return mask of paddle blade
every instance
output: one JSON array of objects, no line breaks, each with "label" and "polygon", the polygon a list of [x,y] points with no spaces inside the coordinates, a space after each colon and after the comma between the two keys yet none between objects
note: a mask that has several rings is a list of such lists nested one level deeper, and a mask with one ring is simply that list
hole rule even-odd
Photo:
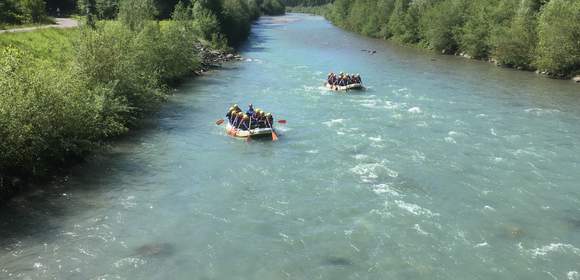
[{"label": "paddle blade", "polygon": [[216,120],[216,125],[220,125],[224,123],[224,121],[225,120],[221,119],[217,121]]},{"label": "paddle blade", "polygon": [[285,120],[278,120],[278,123],[282,124],[286,124],[288,122]]},{"label": "paddle blade", "polygon": [[272,135],[272,141],[277,141],[278,139],[278,138],[275,132],[273,130]]}]

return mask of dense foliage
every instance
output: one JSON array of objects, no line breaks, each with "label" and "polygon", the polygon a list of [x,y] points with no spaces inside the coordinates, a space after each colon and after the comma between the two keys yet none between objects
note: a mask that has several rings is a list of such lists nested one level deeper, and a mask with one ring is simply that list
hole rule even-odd
[{"label": "dense foliage", "polygon": [[[159,12],[154,0],[123,0],[117,8],[119,21],[95,21],[78,29],[60,30],[42,30],[28,33],[0,34],[0,183],[7,176],[33,177],[46,174],[56,166],[61,166],[73,159],[81,158],[106,140],[124,133],[148,113],[155,111],[164,99],[170,86],[192,73],[200,64],[196,46],[203,45],[215,48],[228,48],[227,42],[237,43],[247,36],[253,16],[247,0],[198,1],[189,4],[179,3],[171,14],[172,19],[160,22],[155,19]],[[86,1],[92,6],[89,12],[99,13],[97,5],[106,1]]]},{"label": "dense foliage", "polygon": [[499,64],[522,69],[538,69],[556,77],[564,77],[580,73],[580,0],[483,0],[479,1],[461,0],[339,0],[332,1],[316,0],[286,0],[284,4],[306,6],[331,2],[324,14],[337,26],[369,36],[394,40],[407,44],[417,44],[443,53],[460,54],[469,57],[494,61]]},{"label": "dense foliage", "polygon": [[283,4],[290,7],[301,6],[305,7],[312,6],[318,6],[328,4],[333,2],[335,0],[282,0],[282,4]]},{"label": "dense foliage", "polygon": [[44,0],[0,0],[0,26],[7,24],[39,23],[49,22],[46,12],[46,4]]}]

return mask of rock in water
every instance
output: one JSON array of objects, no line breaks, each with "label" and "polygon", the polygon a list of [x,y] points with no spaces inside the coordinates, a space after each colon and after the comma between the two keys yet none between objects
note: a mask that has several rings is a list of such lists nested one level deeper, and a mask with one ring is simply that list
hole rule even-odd
[{"label": "rock in water", "polygon": [[572,80],[577,83],[580,83],[580,75],[578,75],[574,77],[573,76]]},{"label": "rock in water", "polygon": [[173,253],[174,249],[172,245],[168,243],[149,243],[151,244],[146,244],[135,249],[135,256],[143,257],[147,257],[164,256],[170,255]]}]

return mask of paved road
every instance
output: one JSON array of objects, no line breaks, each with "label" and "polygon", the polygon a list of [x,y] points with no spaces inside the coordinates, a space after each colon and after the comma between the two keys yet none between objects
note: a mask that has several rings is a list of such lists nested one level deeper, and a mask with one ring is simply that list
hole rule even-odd
[{"label": "paved road", "polygon": [[77,20],[69,18],[57,18],[55,19],[55,23],[56,24],[31,27],[23,28],[10,29],[6,30],[0,30],[0,33],[5,33],[24,32],[28,32],[40,29],[51,28],[71,28],[76,27],[80,24]]}]

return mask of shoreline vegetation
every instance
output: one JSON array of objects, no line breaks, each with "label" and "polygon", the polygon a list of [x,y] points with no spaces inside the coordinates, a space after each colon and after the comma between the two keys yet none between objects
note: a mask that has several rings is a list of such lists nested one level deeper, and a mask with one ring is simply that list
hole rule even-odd
[{"label": "shoreline vegetation", "polygon": [[80,27],[68,29],[44,29],[31,32],[0,34],[0,201],[20,192],[33,183],[49,181],[56,174],[61,174],[113,140],[140,126],[141,120],[159,109],[171,90],[183,80],[218,67],[222,62],[242,59],[234,51],[249,35],[252,22],[264,14],[284,14],[286,8],[277,0],[223,0],[219,1],[197,0],[177,3],[172,10],[163,17],[166,7],[161,7],[153,0],[111,0],[112,7],[96,6],[94,0],[79,2],[79,10],[87,11]]},{"label": "shoreline vegetation", "polygon": [[498,66],[531,71],[556,79],[570,79],[580,83],[580,2],[575,0],[485,0],[481,1],[459,0],[427,0],[423,1],[397,0],[285,0],[288,12],[310,13],[323,16],[338,27],[371,37],[394,41],[404,45],[414,45],[443,54],[463,56],[467,58],[488,61]]}]

